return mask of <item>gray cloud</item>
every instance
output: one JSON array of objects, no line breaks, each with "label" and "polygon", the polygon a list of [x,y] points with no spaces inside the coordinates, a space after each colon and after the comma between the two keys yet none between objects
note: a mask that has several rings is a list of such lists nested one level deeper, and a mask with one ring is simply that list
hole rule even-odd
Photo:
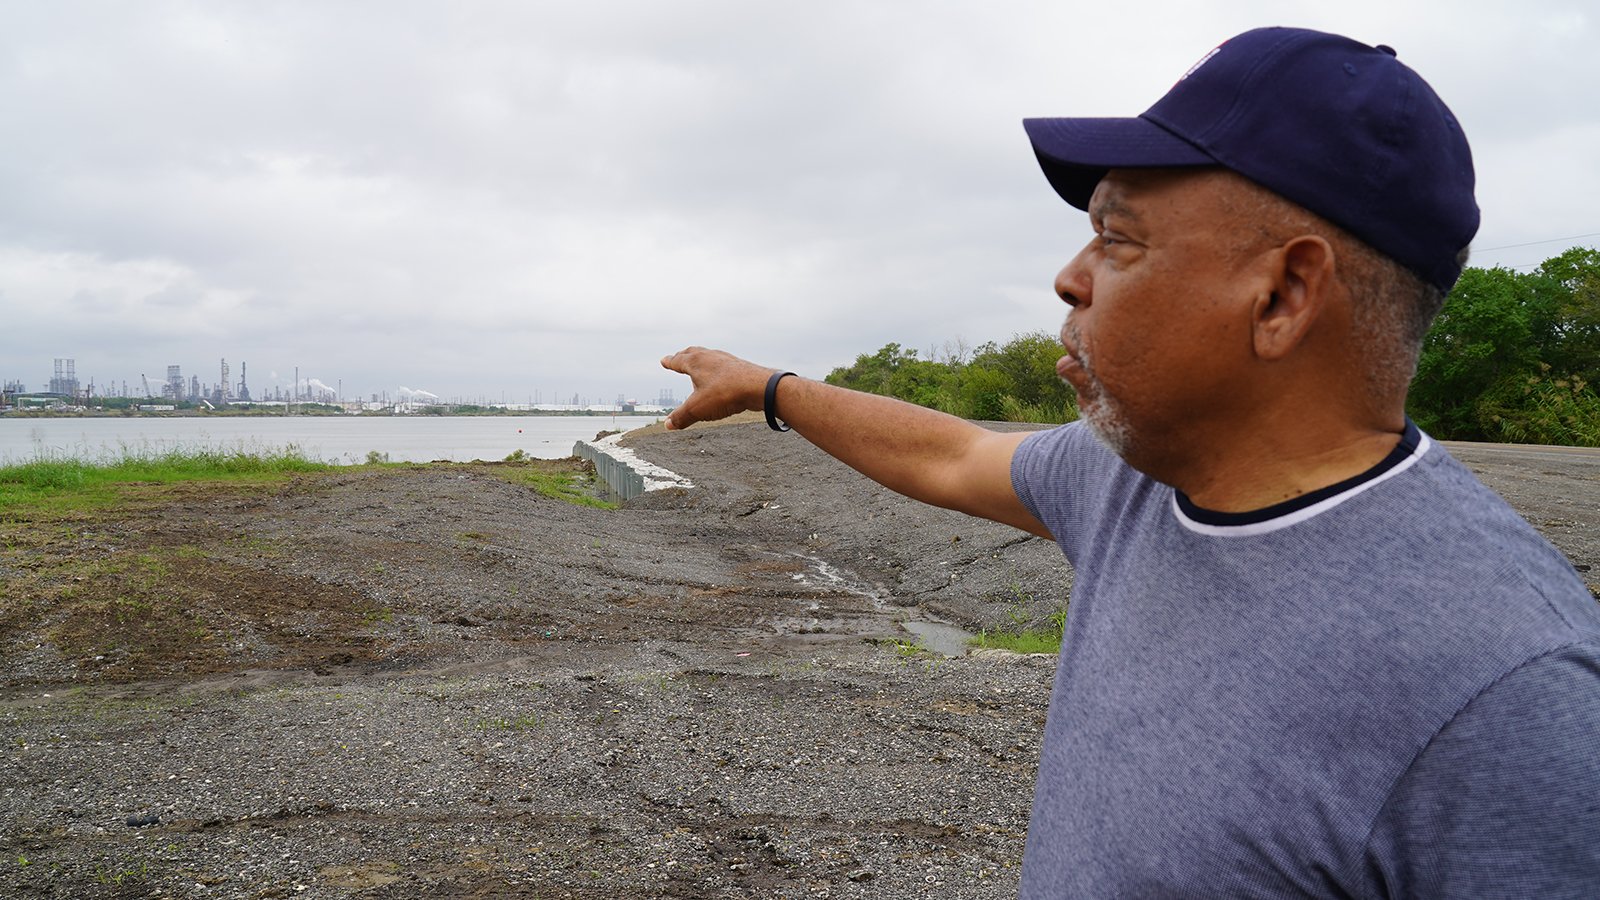
[{"label": "gray cloud", "polygon": [[959,336],[974,343],[1056,324],[1050,277],[1087,234],[1080,217],[1056,200],[1037,173],[1018,121],[1029,114],[1129,115],[1145,108],[1209,45],[1248,26],[1286,20],[1393,44],[1449,100],[1475,139],[1486,247],[1600,230],[1586,203],[1600,171],[1600,119],[1585,94],[1600,78],[1594,21],[1580,2],[1430,4],[1401,11],[1392,4],[1174,3],[1132,11],[1043,2],[817,4],[787,7],[744,3],[65,3],[0,10],[0,103],[9,120],[0,153],[1,375],[42,383],[53,356],[75,356],[81,373],[127,381],[171,363],[209,373],[221,356],[284,373],[297,365],[356,394],[421,383],[442,394],[642,395],[685,384],[654,361],[684,343],[712,343],[816,376],[890,340],[925,348]]}]

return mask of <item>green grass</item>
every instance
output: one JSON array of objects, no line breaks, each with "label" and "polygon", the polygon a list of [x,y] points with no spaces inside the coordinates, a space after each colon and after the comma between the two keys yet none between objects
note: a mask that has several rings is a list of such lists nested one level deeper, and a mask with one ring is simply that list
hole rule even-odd
[{"label": "green grass", "polygon": [[110,505],[126,498],[129,486],[204,481],[248,484],[273,482],[293,474],[333,470],[335,466],[310,460],[292,446],[282,451],[259,452],[204,449],[147,455],[127,453],[120,457],[94,461],[45,457],[22,463],[0,466],[0,511],[24,508],[67,509]]},{"label": "green grass", "polygon": [[503,716],[481,719],[477,723],[478,730],[526,731],[540,728],[543,724],[543,718],[537,714],[529,714],[511,718]]},{"label": "green grass", "polygon": [[1066,610],[1059,610],[1051,615],[1042,627],[1029,629],[1024,628],[1008,631],[982,631],[969,642],[974,647],[1003,649],[1023,654],[1042,653],[1058,653],[1061,647]]},{"label": "green grass", "polygon": [[932,657],[933,653],[916,642],[900,639],[896,639],[889,642],[895,654],[901,658]]},{"label": "green grass", "polygon": [[604,509],[617,509],[618,504],[600,499],[587,492],[591,480],[582,473],[557,471],[519,470],[507,476],[514,482],[528,486],[543,496],[582,506]]}]

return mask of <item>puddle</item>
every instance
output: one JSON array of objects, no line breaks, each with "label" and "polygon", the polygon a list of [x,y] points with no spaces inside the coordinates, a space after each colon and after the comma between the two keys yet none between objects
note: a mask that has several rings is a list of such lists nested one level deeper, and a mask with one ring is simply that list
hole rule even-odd
[{"label": "puddle", "polygon": [[793,617],[779,616],[772,620],[772,628],[780,634],[806,634],[811,633],[834,634],[850,634],[859,632],[860,628],[851,628],[849,622],[842,618]]},{"label": "puddle", "polygon": [[951,657],[960,657],[966,654],[969,646],[968,642],[975,636],[971,633],[949,623],[921,620],[908,620],[901,623],[901,627],[918,637],[918,644],[928,651]]},{"label": "puddle", "polygon": [[868,599],[879,609],[885,606],[883,597],[872,586],[857,578],[850,577],[827,562],[813,555],[804,553],[790,553],[789,555],[805,562],[809,572],[797,573],[792,576],[795,581],[812,586],[816,586],[848,593]]},{"label": "puddle", "polygon": [[[868,599],[880,611],[888,608],[885,598],[871,585],[840,570],[814,555],[803,553],[789,554],[806,562],[808,571],[793,575],[794,580],[801,583],[838,590]],[[899,622],[900,626],[917,637],[917,644],[927,650],[948,657],[963,657],[968,652],[969,642],[975,635],[950,623],[936,620],[916,619]],[[813,627],[814,632],[826,630],[826,625],[813,618],[818,627]]]}]

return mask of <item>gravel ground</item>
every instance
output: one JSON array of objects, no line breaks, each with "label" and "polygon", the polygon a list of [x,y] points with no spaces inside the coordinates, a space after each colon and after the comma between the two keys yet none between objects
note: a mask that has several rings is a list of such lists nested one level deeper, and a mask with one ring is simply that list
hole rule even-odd
[{"label": "gravel ground", "polygon": [[[890,496],[790,435],[742,424],[629,437],[639,455],[691,478],[694,489],[657,492],[614,511],[552,501],[506,478],[522,469],[490,464],[351,469],[263,489],[167,489],[114,511],[0,523],[0,781],[0,895],[8,897],[1006,897],[1014,894],[1054,659],[985,652],[954,658],[913,648],[906,627],[1000,628],[1041,621],[1064,603],[1071,573],[1051,543]],[[1600,557],[1600,460],[1575,455],[1529,464],[1466,446],[1456,451],[1584,568]]]}]

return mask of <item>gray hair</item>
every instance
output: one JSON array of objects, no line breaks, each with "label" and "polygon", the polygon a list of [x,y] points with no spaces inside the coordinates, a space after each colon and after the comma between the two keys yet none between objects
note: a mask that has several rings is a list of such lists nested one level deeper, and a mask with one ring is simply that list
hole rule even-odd
[{"label": "gray hair", "polygon": [[[1367,382],[1377,397],[1403,396],[1415,375],[1422,343],[1446,296],[1444,292],[1385,255],[1340,229],[1340,240],[1334,241],[1337,275],[1349,293],[1354,321],[1353,335],[1364,350]],[[1461,261],[1464,266],[1467,250],[1461,251]]]},{"label": "gray hair", "polygon": [[[1244,190],[1233,210],[1253,226],[1235,252],[1248,253],[1261,249],[1263,241],[1284,242],[1298,234],[1315,234],[1327,240],[1334,250],[1336,278],[1351,296],[1352,336],[1359,348],[1370,399],[1378,401],[1403,396],[1415,373],[1422,342],[1444,301],[1445,293],[1343,228],[1261,186],[1230,172],[1228,173]],[[1464,266],[1468,251],[1463,249],[1459,260]]]}]

